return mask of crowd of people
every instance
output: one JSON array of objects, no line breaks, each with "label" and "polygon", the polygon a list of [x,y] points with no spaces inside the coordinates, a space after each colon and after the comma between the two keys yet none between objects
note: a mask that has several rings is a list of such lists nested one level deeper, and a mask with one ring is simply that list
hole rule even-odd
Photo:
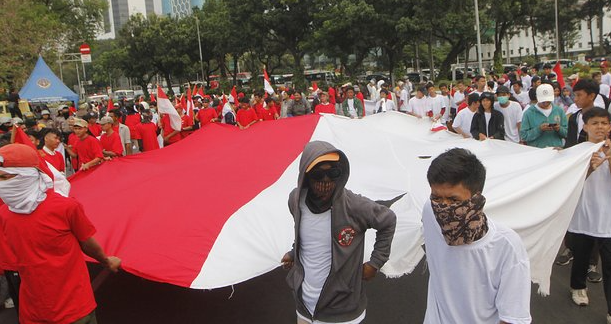
[{"label": "crowd of people", "polygon": [[[117,272],[121,259],[106,255],[93,238],[95,231],[78,202],[52,192],[53,175],[66,175],[93,169],[106,161],[175,144],[209,124],[219,123],[245,130],[256,124],[311,114],[336,114],[351,118],[395,111],[438,124],[463,137],[478,140],[496,139],[537,147],[567,148],[585,142],[604,145],[593,155],[582,195],[565,239],[565,249],[556,261],[563,266],[573,261],[571,276],[571,296],[574,303],[583,306],[589,303],[585,281],[603,282],[611,315],[611,225],[605,216],[609,201],[604,195],[611,192],[610,142],[611,78],[607,62],[603,61],[600,71],[587,78],[558,79],[546,64],[542,72],[525,67],[505,75],[476,76],[470,82],[413,84],[407,79],[399,81],[393,86],[385,81],[372,79],[367,85],[314,86],[306,90],[283,87],[275,93],[256,90],[249,94],[181,96],[174,99],[174,108],[182,121],[180,130],[172,127],[170,114],[159,114],[156,101],[91,102],[79,109],[64,104],[53,113],[45,106],[34,108],[35,118],[26,118],[12,108],[13,117],[0,117],[0,197],[7,206],[0,207],[0,221],[3,239],[10,241],[11,251],[1,251],[3,256],[19,253],[23,265],[16,268],[9,260],[0,260],[0,266],[7,269],[5,279],[0,279],[0,299],[9,308],[19,300],[6,298],[5,286],[15,295],[16,270],[23,281],[21,295],[29,301],[21,306],[23,319],[35,321],[43,319],[53,322],[95,323],[95,305],[90,290],[75,291],[86,285],[81,251]],[[464,150],[452,150],[434,160],[427,176],[433,192],[427,218],[423,217],[431,277],[428,301],[436,303],[437,311],[427,309],[426,322],[529,323],[528,303],[530,291],[527,256],[515,233],[487,219],[482,211],[485,200],[481,194],[486,172],[475,156]],[[281,261],[288,267],[293,267],[288,278],[294,282],[298,322],[309,323],[315,320],[358,324],[365,316],[364,290],[356,289],[335,309],[317,308],[317,300],[333,297],[345,280],[361,288],[361,279],[370,279],[387,260],[395,222],[392,212],[349,192],[339,195],[347,179],[347,156],[327,143],[311,143],[304,153],[300,179],[305,179],[290,197],[291,211],[296,220],[296,246]],[[458,298],[469,285],[481,285],[480,281],[457,283],[447,279],[453,275],[440,263],[452,257],[457,264],[476,257],[471,251],[446,248],[479,242],[485,238],[496,243],[494,249],[507,249],[507,240],[511,241],[511,251],[504,256],[488,255],[485,261],[494,266],[511,259],[512,271],[495,273],[481,269],[471,269],[483,276],[494,275],[495,280],[514,280],[515,285],[483,287],[480,297],[462,301],[465,313],[447,305]],[[69,301],[40,293],[39,289],[51,291],[38,276],[42,272],[53,273],[66,264],[72,265],[68,285],[82,301],[74,309]],[[33,241],[40,246],[52,233],[33,234],[28,229],[46,227],[77,238],[58,242],[69,253],[61,262],[36,266],[43,258],[58,259],[57,247],[35,253],[27,252]],[[341,248],[355,243],[362,252],[362,235],[367,227],[378,228],[378,242],[371,261],[357,271],[353,268],[362,263],[362,255],[345,254]],[[358,211],[357,230],[351,227],[330,235],[323,219],[330,222],[330,210],[334,205],[338,214]],[[341,258],[352,267],[333,278],[333,290],[325,291],[323,286],[334,258]],[[322,253],[317,242],[340,235],[339,246],[327,246]],[[37,303],[42,296],[64,308],[48,310]],[[468,232],[454,226],[457,217],[471,226]],[[39,173],[41,160],[49,166],[50,174]],[[21,213],[31,215],[26,225],[19,219]],[[445,240],[437,240],[434,227],[441,231]],[[457,211],[464,207],[473,212],[467,214]],[[602,261],[602,277],[598,270],[598,259]],[[485,236],[488,231],[494,231],[495,239]],[[340,206],[351,206],[354,210],[341,210]],[[495,303],[485,299],[497,295]],[[453,179],[443,179],[452,171]],[[379,217],[376,221],[366,218],[375,215]],[[47,217],[52,209],[52,221]]]}]

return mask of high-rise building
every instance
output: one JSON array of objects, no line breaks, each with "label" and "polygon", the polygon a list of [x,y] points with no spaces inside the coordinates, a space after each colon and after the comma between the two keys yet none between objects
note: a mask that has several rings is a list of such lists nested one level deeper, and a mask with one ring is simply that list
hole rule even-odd
[{"label": "high-rise building", "polygon": [[106,39],[115,38],[118,32],[129,19],[130,16],[139,13],[145,16],[153,14],[162,15],[162,0],[108,0],[108,9],[104,14],[103,29],[97,39]]},{"label": "high-rise building", "polygon": [[192,8],[197,7],[202,8],[205,0],[108,0],[108,8],[103,17],[103,28],[98,36],[98,39],[111,39],[117,36],[118,32],[129,19],[130,16],[139,13],[148,16],[152,14],[161,15],[168,15],[180,18],[190,15],[192,12]]},{"label": "high-rise building", "polygon": [[162,0],[162,13],[165,14],[180,18],[190,15],[193,7],[197,7],[202,8],[205,0]]}]

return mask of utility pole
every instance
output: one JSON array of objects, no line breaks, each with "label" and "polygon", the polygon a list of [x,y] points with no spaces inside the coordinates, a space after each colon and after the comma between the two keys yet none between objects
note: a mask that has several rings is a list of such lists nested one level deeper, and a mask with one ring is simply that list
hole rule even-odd
[{"label": "utility pole", "polygon": [[202,77],[202,82],[204,78],[203,57],[202,52],[201,35],[200,37],[199,21],[198,16],[196,16],[196,25],[198,37],[199,50],[200,64],[201,73]]},{"label": "utility pole", "polygon": [[477,52],[479,75],[483,75],[483,70],[482,57],[481,59],[482,53],[482,47],[481,43],[480,26],[479,15],[478,0],[474,0],[475,10],[476,27],[477,39],[477,47],[478,51]]}]

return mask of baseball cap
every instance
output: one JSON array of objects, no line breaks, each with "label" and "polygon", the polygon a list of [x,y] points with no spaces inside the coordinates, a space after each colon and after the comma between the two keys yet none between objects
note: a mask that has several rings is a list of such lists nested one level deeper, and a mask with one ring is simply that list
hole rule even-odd
[{"label": "baseball cap", "polygon": [[74,126],[83,127],[88,127],[88,122],[85,120],[79,118],[75,118],[74,122]]},{"label": "baseball cap", "polygon": [[340,160],[340,155],[336,152],[332,152],[334,153],[330,153],[322,155],[313,160],[309,165],[306,170],[306,172],[308,172],[318,164],[318,163],[330,161],[332,162],[336,162]]},{"label": "baseball cap", "polygon": [[552,67],[550,63],[545,63],[543,66],[544,69],[551,69]]},{"label": "baseball cap", "polygon": [[537,101],[540,102],[550,102],[554,101],[554,92],[553,88],[551,84],[542,84],[536,88]]},{"label": "baseball cap", "polygon": [[111,124],[113,123],[113,119],[110,117],[106,116],[102,118],[99,123],[102,125],[107,124]]},{"label": "baseball cap", "polygon": [[10,144],[0,148],[0,166],[5,168],[16,167],[38,167],[39,163],[39,156],[37,152],[32,148],[26,145],[22,144],[14,143],[16,144]]},{"label": "baseball cap", "polygon": [[468,104],[470,105],[474,103],[475,102],[479,101],[480,97],[478,93],[472,92],[474,93],[469,94],[468,97]]},{"label": "baseball cap", "polygon": [[24,124],[24,123],[23,119],[19,118],[20,117],[16,117],[12,119],[12,123],[15,124]]},{"label": "baseball cap", "polygon": [[602,68],[605,68],[609,66],[608,62],[606,61],[602,61],[600,64],[601,69]]},{"label": "baseball cap", "polygon": [[503,94],[505,93],[510,94],[510,91],[508,87],[504,86],[499,86],[497,89],[496,94]]},{"label": "baseball cap", "polygon": [[46,115],[44,114],[49,115],[50,115],[50,114],[49,110],[42,110],[41,113],[41,115]]},{"label": "baseball cap", "polygon": [[13,122],[11,118],[12,117],[0,117],[0,124],[10,123],[12,124]]}]

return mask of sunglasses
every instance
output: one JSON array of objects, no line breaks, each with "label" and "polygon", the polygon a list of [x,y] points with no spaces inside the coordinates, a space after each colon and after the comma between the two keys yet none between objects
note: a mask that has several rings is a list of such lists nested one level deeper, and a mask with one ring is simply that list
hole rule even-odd
[{"label": "sunglasses", "polygon": [[308,174],[311,179],[317,181],[323,180],[326,175],[330,180],[335,180],[339,179],[342,175],[342,170],[338,167],[333,167],[329,169],[322,169],[318,168],[311,171]]}]

